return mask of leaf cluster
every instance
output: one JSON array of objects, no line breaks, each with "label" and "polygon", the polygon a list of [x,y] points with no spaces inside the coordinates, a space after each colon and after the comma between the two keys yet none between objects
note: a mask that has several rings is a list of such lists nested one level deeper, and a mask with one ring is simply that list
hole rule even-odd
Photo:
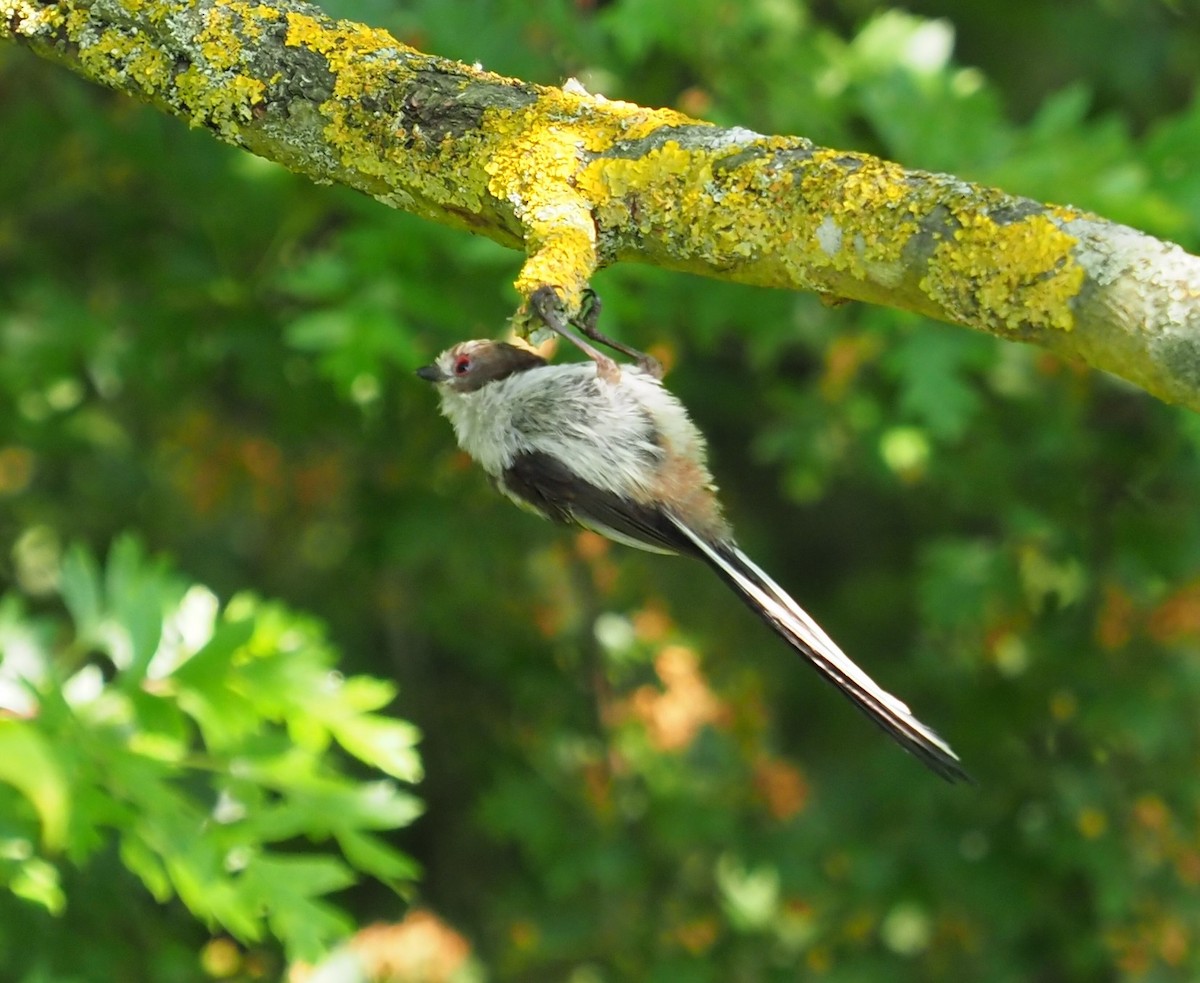
[{"label": "leaf cluster", "polygon": [[[211,592],[147,556],[135,539],[117,539],[103,569],[83,547],[67,551],[57,571],[57,590],[67,616],[37,614],[19,593],[0,599],[0,684],[6,712],[0,727],[0,881],[13,894],[60,916],[71,901],[64,886],[68,870],[94,868],[100,855],[119,859],[126,892],[141,888],[160,904],[177,897],[199,922],[251,944],[273,936],[292,957],[316,958],[352,927],[348,917],[328,897],[367,875],[402,891],[418,873],[413,861],[379,836],[408,824],[421,812],[418,802],[403,786],[421,778],[413,726],[377,713],[395,697],[395,686],[369,676],[342,677],[322,627],[311,618],[243,593],[222,606]],[[18,932],[27,915],[5,920],[6,973],[16,978],[46,956],[22,951]]]}]

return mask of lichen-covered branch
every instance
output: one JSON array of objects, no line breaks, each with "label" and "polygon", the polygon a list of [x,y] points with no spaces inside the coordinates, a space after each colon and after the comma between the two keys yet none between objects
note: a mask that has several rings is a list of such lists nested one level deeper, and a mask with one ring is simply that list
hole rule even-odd
[{"label": "lichen-covered branch", "polygon": [[591,95],[574,85],[557,88],[533,85],[414,51],[380,29],[329,18],[304,2],[227,0],[0,0],[0,38],[14,39],[96,81],[144,99],[235,144],[318,180],[343,182],[393,206],[490,237],[527,253],[517,286],[526,299],[544,283],[557,287],[572,310],[595,269],[622,259],[753,284],[816,291],[828,296],[886,304],[1047,347],[1122,376],[1163,399],[1200,409],[1200,260],[1176,246],[1071,208],[1050,206],[854,153],[818,148],[803,138],[765,136]]}]

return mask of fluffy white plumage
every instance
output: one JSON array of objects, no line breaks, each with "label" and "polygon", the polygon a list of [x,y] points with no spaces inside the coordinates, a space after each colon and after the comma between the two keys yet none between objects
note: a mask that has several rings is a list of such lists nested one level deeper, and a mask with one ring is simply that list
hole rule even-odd
[{"label": "fluffy white plumage", "polygon": [[[570,462],[571,468],[584,482],[620,495],[643,501],[651,491],[652,472],[646,468],[647,459],[662,459],[664,443],[680,454],[704,460],[704,441],[680,402],[654,377],[637,366],[624,366],[617,384],[601,378],[591,362],[538,366],[497,379],[473,391],[442,390],[442,409],[454,428],[459,445],[493,477],[500,477],[520,454],[539,451]],[[623,436],[618,442],[604,437],[615,433]]]},{"label": "fluffy white plumage", "polygon": [[638,366],[623,365],[615,377],[605,377],[593,363],[550,365],[525,350],[485,340],[457,344],[419,374],[438,384],[443,412],[450,419],[461,447],[482,466],[508,498],[551,519],[576,523],[643,550],[693,555],[707,562],[753,611],[899,743],[949,781],[966,778],[951,747],[912,714],[906,704],[874,683],[788,594],[740,550],[721,512],[707,466],[705,441],[680,402],[651,374]]}]

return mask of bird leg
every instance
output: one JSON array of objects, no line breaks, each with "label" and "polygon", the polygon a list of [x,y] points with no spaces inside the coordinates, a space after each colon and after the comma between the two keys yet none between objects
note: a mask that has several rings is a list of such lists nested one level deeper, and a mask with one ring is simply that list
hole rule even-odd
[{"label": "bird leg", "polygon": [[580,314],[571,322],[589,339],[632,358],[644,371],[658,379],[663,377],[663,368],[660,362],[652,356],[608,337],[599,331],[598,324],[601,308],[599,296],[589,288],[584,291]]},{"label": "bird leg", "polygon": [[529,298],[530,306],[547,327],[576,346],[597,364],[597,374],[607,381],[616,383],[620,376],[620,369],[614,360],[601,352],[578,335],[569,325],[574,324],[587,333],[587,329],[573,321],[569,322],[564,316],[557,293],[553,287],[547,285],[538,288]]}]

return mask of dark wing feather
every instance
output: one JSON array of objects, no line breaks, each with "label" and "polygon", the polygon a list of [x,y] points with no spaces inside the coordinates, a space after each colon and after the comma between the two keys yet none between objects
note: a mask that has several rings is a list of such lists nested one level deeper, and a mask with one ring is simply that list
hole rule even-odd
[{"label": "dark wing feather", "polygon": [[622,543],[650,551],[700,555],[691,540],[681,533],[676,523],[656,507],[639,503],[597,487],[583,480],[557,458],[542,452],[527,452],[516,457],[498,480],[499,488],[513,500],[554,521],[583,526]]}]

